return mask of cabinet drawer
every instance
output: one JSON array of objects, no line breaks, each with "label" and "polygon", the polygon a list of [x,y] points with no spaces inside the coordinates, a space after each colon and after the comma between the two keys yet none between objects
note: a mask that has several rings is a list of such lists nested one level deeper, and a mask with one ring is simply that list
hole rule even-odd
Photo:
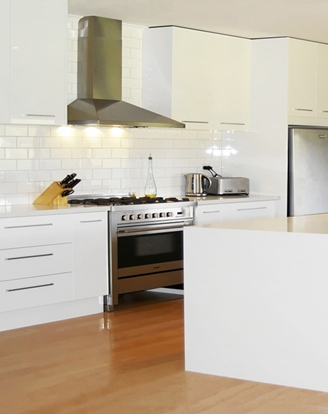
[{"label": "cabinet drawer", "polygon": [[73,273],[65,273],[62,274],[47,276],[0,282],[0,312],[9,311],[26,308],[39,306],[63,302],[73,300]]},{"label": "cabinet drawer", "polygon": [[72,261],[72,243],[63,244],[32,247],[14,249],[0,250],[0,280],[11,280],[62,273],[67,272],[71,272],[73,268]]},{"label": "cabinet drawer", "polygon": [[69,217],[63,216],[54,216],[25,217],[0,219],[0,249],[8,249],[12,248],[32,246],[70,242],[72,241],[72,230],[69,224]]},{"label": "cabinet drawer", "polygon": [[231,205],[222,203],[217,203],[219,204],[203,205],[197,206],[196,211],[196,224],[209,224],[226,220],[226,219],[229,214],[231,210]]},{"label": "cabinet drawer", "polygon": [[273,201],[269,202],[258,202],[240,203],[236,204],[235,210],[230,218],[234,220],[260,219],[268,218],[272,218],[276,217],[276,203]]}]

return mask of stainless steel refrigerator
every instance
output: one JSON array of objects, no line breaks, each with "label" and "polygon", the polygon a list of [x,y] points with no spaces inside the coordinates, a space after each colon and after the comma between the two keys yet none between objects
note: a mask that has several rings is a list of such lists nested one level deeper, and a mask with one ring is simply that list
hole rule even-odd
[{"label": "stainless steel refrigerator", "polygon": [[315,214],[328,213],[328,129],[304,128],[289,128],[288,147],[288,216],[295,216]]}]

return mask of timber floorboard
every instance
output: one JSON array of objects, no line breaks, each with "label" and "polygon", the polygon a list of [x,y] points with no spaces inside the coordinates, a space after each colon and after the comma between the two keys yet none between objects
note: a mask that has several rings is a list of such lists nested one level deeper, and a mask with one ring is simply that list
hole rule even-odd
[{"label": "timber floorboard", "polygon": [[272,414],[295,414],[328,413],[328,393],[324,393],[193,373],[184,371],[183,302],[182,298],[173,300],[150,300],[133,306],[128,300],[114,312],[95,315],[4,332],[0,333],[0,414],[112,414]]}]

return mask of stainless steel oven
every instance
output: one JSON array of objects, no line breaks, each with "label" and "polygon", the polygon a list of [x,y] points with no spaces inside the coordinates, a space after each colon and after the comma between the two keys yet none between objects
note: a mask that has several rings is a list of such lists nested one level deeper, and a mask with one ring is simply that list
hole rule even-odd
[{"label": "stainless steel oven", "polygon": [[109,215],[109,230],[110,238],[109,245],[110,269],[110,294],[107,302],[109,310],[118,303],[120,293],[121,294],[150,289],[178,285],[183,283],[183,227],[193,224],[194,210],[194,203],[187,201],[170,203],[156,203],[141,205],[113,206]]}]

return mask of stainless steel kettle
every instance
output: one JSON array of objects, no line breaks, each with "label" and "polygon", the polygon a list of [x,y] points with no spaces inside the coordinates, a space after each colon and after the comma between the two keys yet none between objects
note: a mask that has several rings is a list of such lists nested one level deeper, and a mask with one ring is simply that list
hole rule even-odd
[{"label": "stainless steel kettle", "polygon": [[188,196],[206,196],[207,194],[206,190],[208,189],[211,184],[211,179],[207,176],[203,174],[199,173],[190,173],[185,175],[186,181],[186,189],[185,194]]}]

